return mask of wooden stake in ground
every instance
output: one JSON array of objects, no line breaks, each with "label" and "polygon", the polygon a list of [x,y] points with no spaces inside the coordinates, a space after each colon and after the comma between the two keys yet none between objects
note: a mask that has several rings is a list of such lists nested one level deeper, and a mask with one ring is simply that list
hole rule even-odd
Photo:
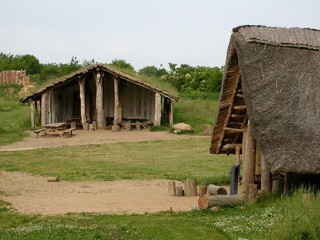
[{"label": "wooden stake in ground", "polygon": [[172,181],[168,183],[168,190],[169,196],[176,196],[176,185],[174,181]]},{"label": "wooden stake in ground", "polygon": [[211,195],[207,194],[204,196],[199,198],[198,201],[198,205],[200,209],[206,209],[210,208],[214,206],[220,206],[218,207],[227,206],[235,206],[240,205],[244,202],[243,199],[242,199],[237,196],[233,195],[234,196],[218,195]]},{"label": "wooden stake in ground", "polygon": [[257,202],[258,194],[258,185],[256,184],[248,184],[248,195],[247,193],[248,199],[247,198],[248,202],[248,203],[253,204]]},{"label": "wooden stake in ground", "polygon": [[203,185],[198,185],[198,196],[201,197],[203,197],[206,193],[207,195],[207,187]]},{"label": "wooden stake in ground", "polygon": [[184,182],[184,186],[185,196],[188,197],[197,196],[197,187],[195,179],[188,179]]},{"label": "wooden stake in ground", "polygon": [[227,190],[222,187],[211,184],[209,184],[207,188],[207,190],[208,194],[213,195],[227,195]]}]

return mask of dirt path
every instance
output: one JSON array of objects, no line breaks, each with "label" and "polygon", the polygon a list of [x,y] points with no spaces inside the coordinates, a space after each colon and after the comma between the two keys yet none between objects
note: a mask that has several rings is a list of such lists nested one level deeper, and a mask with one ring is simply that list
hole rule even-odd
[{"label": "dirt path", "polygon": [[13,151],[26,150],[38,148],[48,148],[52,147],[73,146],[80,145],[97,144],[109,143],[126,142],[138,142],[145,141],[166,140],[183,139],[197,137],[197,138],[201,136],[179,135],[170,133],[166,131],[152,132],[147,130],[135,131],[130,131],[122,130],[118,132],[113,132],[110,130],[103,130],[91,131],[75,130],[73,136],[69,138],[63,138],[59,136],[51,135],[42,136],[38,137],[33,132],[29,132],[30,136],[26,138],[21,142],[16,143],[9,145],[4,146],[0,146],[0,151]]},{"label": "dirt path", "polygon": [[0,171],[0,186],[1,192],[0,199],[11,203],[13,207],[22,213],[31,214],[53,215],[57,214],[89,212],[98,213],[120,214],[129,213],[148,213],[171,210],[178,211],[188,211],[197,205],[197,197],[172,197],[168,196],[168,180],[141,181],[131,180],[126,180],[107,182],[69,182],[65,181],[57,182],[47,182],[46,177],[33,176],[28,174],[13,172],[15,173]]}]

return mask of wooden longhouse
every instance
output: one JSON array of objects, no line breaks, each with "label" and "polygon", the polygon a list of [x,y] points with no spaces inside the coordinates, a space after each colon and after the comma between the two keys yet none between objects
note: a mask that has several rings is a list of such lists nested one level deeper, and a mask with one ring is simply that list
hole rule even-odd
[{"label": "wooden longhouse", "polygon": [[173,124],[173,102],[177,101],[178,97],[170,93],[152,85],[138,78],[114,69],[109,66],[100,64],[96,64],[82,69],[67,76],[61,78],[36,92],[24,97],[21,102],[31,102],[31,107],[34,112],[36,125],[41,120],[41,126],[51,123],[63,122],[78,119],[84,129],[88,129],[88,124],[94,122],[98,129],[106,129],[107,125],[112,126],[112,131],[119,131],[121,124],[125,119],[132,118],[142,119],[152,125]]},{"label": "wooden longhouse", "polygon": [[290,28],[275,28],[260,26],[241,26],[233,30],[229,44],[219,105],[215,121],[211,142],[210,153],[215,154],[235,154],[237,162],[242,163],[243,169],[243,181],[246,191],[249,184],[258,183],[260,189],[266,192],[277,191],[279,187],[285,192],[296,184],[304,184],[319,185],[320,173],[320,51],[320,31],[312,29]]}]

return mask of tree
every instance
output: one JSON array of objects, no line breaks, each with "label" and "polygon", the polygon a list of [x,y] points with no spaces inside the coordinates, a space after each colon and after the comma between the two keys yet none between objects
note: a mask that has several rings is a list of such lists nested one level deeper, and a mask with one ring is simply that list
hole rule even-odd
[{"label": "tree", "polygon": [[166,69],[162,68],[158,68],[154,66],[147,66],[140,69],[138,73],[141,75],[147,76],[150,77],[157,77],[159,78],[163,76],[163,75],[167,75],[168,73]]},{"label": "tree", "polygon": [[121,59],[116,59],[112,60],[111,64],[108,65],[110,65],[117,68],[128,70],[134,72],[135,72],[134,68],[131,64],[126,62],[125,60]]}]

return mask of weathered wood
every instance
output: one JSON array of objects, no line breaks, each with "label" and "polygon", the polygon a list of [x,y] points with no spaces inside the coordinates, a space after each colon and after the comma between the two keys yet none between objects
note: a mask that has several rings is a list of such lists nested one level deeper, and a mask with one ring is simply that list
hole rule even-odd
[{"label": "weathered wood", "polygon": [[272,182],[272,194],[280,194],[280,179],[273,179]]},{"label": "weathered wood", "polygon": [[47,124],[47,93],[43,93],[41,97],[41,125],[43,126]]},{"label": "weathered wood", "polygon": [[261,154],[261,191],[262,189],[265,193],[270,194],[271,192],[271,176],[270,169],[266,162],[263,154]]},{"label": "weathered wood", "polygon": [[233,149],[240,148],[241,149],[242,148],[242,144],[226,144],[222,147],[225,149]]},{"label": "weathered wood", "polygon": [[243,199],[242,199],[235,195],[231,196],[223,195],[210,195],[206,194],[198,199],[198,205],[200,209],[207,209],[215,206],[219,207],[228,206],[235,206],[240,205],[244,202]]},{"label": "weathered wood", "polygon": [[36,101],[34,102],[35,106],[34,104],[35,110],[35,125],[38,126],[39,126],[39,112],[38,105],[38,101]]},{"label": "weathered wood", "polygon": [[97,118],[96,120],[98,129],[105,129],[106,125],[106,122],[104,108],[103,102],[104,104],[103,95],[103,81],[104,73],[102,72],[98,72],[94,74],[96,86],[96,106]]},{"label": "weathered wood", "polygon": [[247,115],[243,114],[231,114],[231,117],[236,118],[243,118]]},{"label": "weathered wood", "polygon": [[246,153],[245,151],[246,157],[245,155],[244,171],[243,178],[244,182],[245,190],[247,190],[248,184],[254,184],[255,178],[255,168],[256,148],[256,142],[253,135],[252,126],[249,120],[248,125],[247,137],[246,146]]},{"label": "weathered wood", "polygon": [[85,95],[86,97],[85,88],[85,77],[84,77],[80,79],[79,80],[80,98],[80,108],[81,122],[84,130],[88,130],[86,114],[86,106]]},{"label": "weathered wood", "polygon": [[173,106],[174,108],[173,103],[170,99],[170,105],[169,120],[169,124],[172,125],[173,125]]},{"label": "weathered wood", "polygon": [[34,128],[35,128],[35,117],[34,119],[35,115],[34,102],[31,102],[31,127]]},{"label": "weathered wood", "polygon": [[[235,149],[236,155],[236,163],[234,164],[241,164],[241,148],[237,146]],[[239,166],[238,179],[238,185],[240,182],[240,168]]]},{"label": "weathered wood", "polygon": [[176,196],[180,197],[183,196],[183,189],[180,185],[179,187],[176,187]]},{"label": "weathered wood", "polygon": [[156,126],[160,126],[161,122],[161,109],[162,105],[161,100],[161,96],[157,91],[155,94],[155,108],[154,125]]},{"label": "weathered wood", "polygon": [[255,168],[255,174],[256,176],[260,176],[261,174],[261,151],[258,145],[256,145],[256,153]]},{"label": "weathered wood", "polygon": [[252,204],[257,202],[258,194],[258,185],[256,184],[248,184],[248,190],[247,199],[248,203]]},{"label": "weathered wood", "polygon": [[243,131],[243,129],[235,128],[228,127],[224,127],[224,130],[229,132],[233,132],[242,133]]},{"label": "weathered wood", "polygon": [[242,141],[242,164],[243,166],[245,162],[246,150],[247,134],[248,127],[247,129],[247,127],[243,127],[243,131],[242,136],[243,134]]},{"label": "weathered wood", "polygon": [[198,185],[198,196],[201,197],[205,195],[206,193],[207,195],[207,186],[202,185]]},{"label": "weathered wood", "polygon": [[195,179],[188,179],[184,181],[184,187],[185,195],[186,197],[197,196],[197,187]]},{"label": "weathered wood", "polygon": [[168,192],[169,196],[176,196],[176,183],[174,181],[170,181],[169,183],[168,181]]},{"label": "weathered wood", "polygon": [[47,177],[47,181],[50,182],[59,182],[60,181],[59,177]]},{"label": "weathered wood", "polygon": [[118,78],[114,78],[114,123],[112,127],[112,131],[119,131],[120,129],[119,124],[122,121],[119,115],[120,115],[119,110],[120,106],[119,95],[119,82]]},{"label": "weathered wood", "polygon": [[239,106],[234,106],[234,110],[246,110],[246,105],[237,105]]},{"label": "weathered wood", "polygon": [[213,195],[227,195],[227,190],[225,188],[211,184],[209,184],[207,188],[207,190],[208,194]]}]

